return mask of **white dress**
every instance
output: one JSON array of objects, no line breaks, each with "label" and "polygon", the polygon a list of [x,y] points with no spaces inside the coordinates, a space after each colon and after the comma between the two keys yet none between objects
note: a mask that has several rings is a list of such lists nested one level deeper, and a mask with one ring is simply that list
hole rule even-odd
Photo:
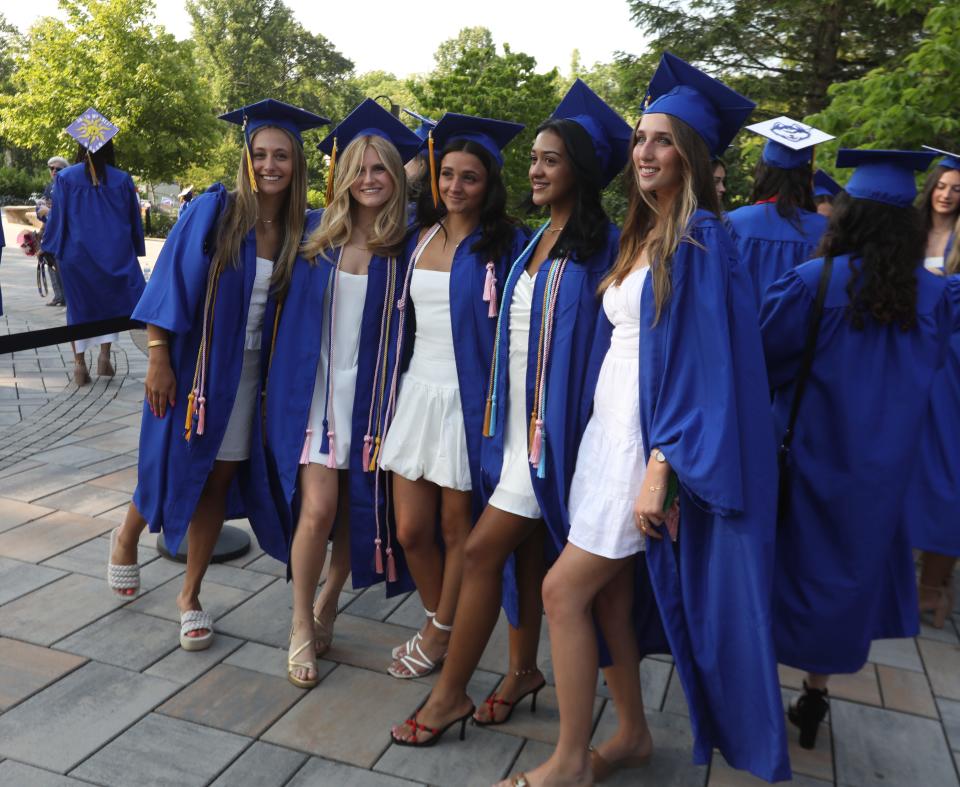
[{"label": "white dress", "polygon": [[260,378],[260,356],[262,327],[274,262],[268,259],[256,257],[256,271],[247,316],[242,367],[238,388],[225,433],[216,460],[241,461],[249,459],[252,423],[257,403]]},{"label": "white dress", "polygon": [[508,395],[503,463],[499,482],[488,503],[501,510],[528,518],[540,518],[542,514],[533,489],[528,451],[529,416],[527,412],[526,385],[530,325],[535,278],[530,276],[525,271],[520,274],[513,292],[509,315],[509,334]]},{"label": "white dress", "polygon": [[925,257],[924,262],[924,267],[929,270],[934,270],[939,271],[944,265],[945,256],[934,256],[932,257]]},{"label": "white dress", "polygon": [[[328,404],[328,425],[332,425],[334,433],[334,453],[338,470],[349,468],[353,409],[357,377],[361,322],[365,301],[368,279],[367,274],[352,274],[341,270],[338,274],[333,336],[333,383],[331,400]],[[329,356],[329,335],[328,330],[332,291],[328,285],[324,299],[320,360],[318,364],[308,424],[312,431],[308,454],[310,463],[326,465],[329,453],[321,451]]]},{"label": "white dress", "polygon": [[413,354],[408,368],[401,378],[395,414],[381,447],[379,466],[410,480],[424,479],[445,488],[466,491],[472,489],[464,423],[454,351],[449,293],[451,273],[414,268],[411,279],[410,297],[416,311],[416,330]]},{"label": "white dress", "polygon": [[644,450],[640,421],[639,368],[640,294],[649,268],[645,267],[629,274],[621,284],[608,287],[603,296],[603,308],[613,327],[611,342],[602,364],[595,393],[593,412],[581,440],[569,497],[570,530],[568,542],[592,554],[612,559],[628,557],[645,549],[645,538],[635,524],[633,508],[645,475]]}]

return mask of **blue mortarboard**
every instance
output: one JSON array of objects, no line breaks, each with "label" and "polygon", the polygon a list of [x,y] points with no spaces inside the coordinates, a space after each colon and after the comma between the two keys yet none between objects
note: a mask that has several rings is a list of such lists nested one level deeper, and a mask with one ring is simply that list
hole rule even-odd
[{"label": "blue mortarboard", "polygon": [[822,170],[818,170],[814,173],[813,180],[813,191],[814,197],[835,196],[844,189],[835,180]]},{"label": "blue mortarboard", "polygon": [[949,169],[960,170],[960,154],[950,152],[929,146],[923,145],[922,147],[927,150],[940,154],[944,156],[941,160],[937,162],[938,166],[944,167]]},{"label": "blue mortarboard", "polygon": [[438,153],[451,141],[457,139],[466,139],[477,143],[489,152],[498,165],[503,166],[502,149],[524,129],[524,125],[519,123],[453,113],[444,114],[432,132],[434,150]]},{"label": "blue mortarboard", "polygon": [[95,153],[119,132],[119,128],[96,110],[92,108],[88,108],[64,130],[90,153]]},{"label": "blue mortarboard", "polygon": [[842,168],[856,168],[845,188],[852,197],[876,201],[900,207],[907,207],[911,205],[917,194],[914,171],[925,171],[936,156],[936,152],[841,149],[837,156],[836,166]]},{"label": "blue mortarboard", "polygon": [[407,108],[402,108],[402,111],[419,121],[420,125],[413,131],[421,140],[425,141],[428,137],[429,133],[437,124],[437,122],[419,113]]},{"label": "blue mortarboard", "polygon": [[318,146],[320,150],[332,157],[335,144],[338,151],[344,150],[354,138],[367,136],[378,136],[386,139],[394,145],[400,154],[401,159],[405,163],[417,153],[421,143],[420,138],[397,118],[369,97],[359,104],[342,122],[338,124]]},{"label": "blue mortarboard", "polygon": [[718,156],[727,148],[755,107],[755,103],[672,54],[665,51],[647,89],[647,96],[652,102],[644,108],[644,113],[662,113],[676,117],[691,126],[703,139],[711,155]]},{"label": "blue mortarboard", "polygon": [[240,126],[244,129],[247,143],[255,131],[264,126],[274,126],[287,130],[303,145],[302,132],[310,129],[329,124],[331,120],[305,110],[273,99],[265,99],[221,115],[220,119]]},{"label": "blue mortarboard", "polygon": [[611,107],[598,96],[581,80],[577,78],[551,116],[555,119],[567,119],[575,122],[583,128],[591,138],[600,168],[604,187],[618,174],[623,170],[629,156],[632,129]]}]

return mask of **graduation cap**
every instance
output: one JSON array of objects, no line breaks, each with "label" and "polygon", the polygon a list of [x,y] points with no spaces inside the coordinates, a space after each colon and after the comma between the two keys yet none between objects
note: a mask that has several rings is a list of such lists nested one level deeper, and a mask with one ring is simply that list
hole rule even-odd
[{"label": "graduation cap", "polygon": [[344,149],[355,139],[367,136],[378,136],[391,142],[397,150],[404,164],[415,156],[421,145],[421,139],[397,118],[373,100],[368,98],[363,101],[318,144],[317,148],[330,157],[327,186],[327,205],[332,198],[335,166],[338,152]]},{"label": "graduation cap", "polygon": [[841,149],[837,154],[836,166],[840,168],[856,168],[845,189],[852,197],[876,201],[900,207],[909,207],[915,198],[917,192],[914,172],[926,170],[936,156],[936,152]]},{"label": "graduation cap", "polygon": [[834,136],[786,116],[782,116],[748,126],[747,129],[767,138],[761,158],[766,164],[783,169],[793,169],[812,163],[814,146],[835,138]]},{"label": "graduation cap", "polygon": [[119,128],[95,109],[91,107],[86,110],[65,129],[66,133],[76,140],[86,151],[86,157],[93,185],[99,185],[96,169],[90,156],[99,150],[119,132]]},{"label": "graduation cap", "polygon": [[550,118],[571,120],[581,126],[591,138],[601,173],[602,186],[606,186],[618,174],[623,170],[629,156],[632,129],[617,113],[581,80],[577,78],[552,114]]},{"label": "graduation cap", "polygon": [[259,129],[266,126],[279,127],[289,132],[303,146],[302,132],[310,129],[329,124],[330,120],[303,109],[272,99],[266,99],[220,115],[219,119],[241,126],[244,133],[244,144],[248,175],[252,191],[257,192],[257,188],[252,163],[252,152],[249,147],[252,136]]},{"label": "graduation cap", "polygon": [[419,121],[420,125],[413,131],[421,140],[425,141],[428,137],[429,133],[437,124],[435,121],[415,111],[402,107],[402,111]]},{"label": "graduation cap", "polygon": [[814,197],[826,197],[824,196],[834,197],[844,189],[835,180],[822,170],[818,170],[814,173],[813,180],[813,191]]},{"label": "graduation cap", "polygon": [[755,103],[669,52],[664,52],[647,89],[647,99],[651,102],[644,108],[644,113],[662,113],[676,117],[691,126],[703,139],[711,156],[719,156],[727,148],[755,107]]},{"label": "graduation cap", "polygon": [[938,166],[944,167],[949,169],[960,170],[960,154],[950,152],[929,146],[923,145],[922,147],[927,150],[940,154],[944,156],[938,163],[937,161]]}]

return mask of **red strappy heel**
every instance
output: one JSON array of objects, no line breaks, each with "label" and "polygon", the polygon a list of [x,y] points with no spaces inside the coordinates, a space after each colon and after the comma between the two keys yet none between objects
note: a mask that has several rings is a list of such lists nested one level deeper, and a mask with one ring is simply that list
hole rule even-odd
[{"label": "red strappy heel", "polygon": [[[418,710],[412,717],[407,719],[404,723],[412,728],[413,738],[398,738],[391,730],[391,738],[394,743],[400,746],[419,747],[426,747],[435,745],[448,729],[459,723],[460,727],[459,740],[463,741],[465,737],[465,728],[467,720],[472,716],[476,709],[473,705],[466,714],[453,720],[441,728],[430,727],[417,721]],[[432,736],[424,740],[418,740],[416,736],[420,731],[428,733]]]},{"label": "red strappy heel", "polygon": [[[485,720],[481,720],[474,717],[474,723],[478,726],[494,726],[508,722],[516,706],[528,696],[532,695],[531,704],[531,714],[536,712],[537,695],[546,685],[545,677],[538,686],[522,694],[513,701],[508,701],[497,695],[497,689],[485,699],[484,704],[488,706],[489,718]],[[496,720],[495,709],[498,704],[508,707],[507,715],[501,720]],[[537,669],[529,669],[515,672],[514,676],[519,678],[534,673]]]}]

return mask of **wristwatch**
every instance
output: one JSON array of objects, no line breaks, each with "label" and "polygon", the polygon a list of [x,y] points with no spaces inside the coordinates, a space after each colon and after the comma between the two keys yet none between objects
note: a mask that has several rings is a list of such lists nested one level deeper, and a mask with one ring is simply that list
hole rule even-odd
[{"label": "wristwatch", "polygon": [[659,448],[654,448],[652,451],[652,456],[657,462],[664,463],[668,460],[665,455]]}]

